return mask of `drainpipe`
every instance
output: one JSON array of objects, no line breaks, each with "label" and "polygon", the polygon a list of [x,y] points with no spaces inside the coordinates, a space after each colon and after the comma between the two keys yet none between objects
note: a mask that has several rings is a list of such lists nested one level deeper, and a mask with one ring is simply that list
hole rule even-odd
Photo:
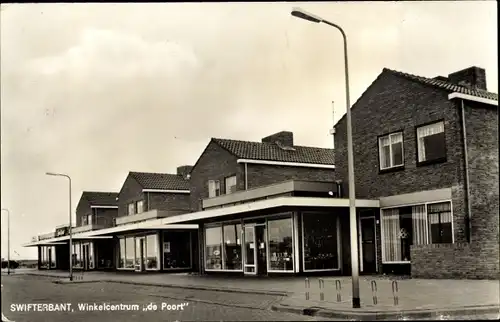
[{"label": "drainpipe", "polygon": [[466,231],[467,239],[470,244],[471,241],[471,214],[470,191],[469,167],[468,156],[467,136],[465,118],[465,113],[464,100],[460,100],[461,107],[462,125],[463,141],[465,165],[465,177],[466,199],[467,208],[466,225]]},{"label": "drainpipe", "polygon": [[150,198],[150,193],[148,192],[146,192],[147,202],[147,211],[151,210],[150,209],[150,200],[149,196]]},{"label": "drainpipe", "polygon": [[245,190],[248,190],[248,174],[247,163],[244,163],[244,168],[245,184]]}]

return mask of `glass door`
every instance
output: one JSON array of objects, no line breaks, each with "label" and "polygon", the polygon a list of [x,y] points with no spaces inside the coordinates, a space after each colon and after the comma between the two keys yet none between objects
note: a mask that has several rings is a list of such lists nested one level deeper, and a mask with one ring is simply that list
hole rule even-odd
[{"label": "glass door", "polygon": [[145,238],[143,237],[136,237],[135,240],[136,251],[135,254],[135,270],[141,272],[145,270],[145,261],[144,259],[146,255],[145,248]]},{"label": "glass door", "polygon": [[256,267],[257,257],[256,259],[257,254],[256,250],[255,225],[245,225],[244,230],[244,238],[245,242],[244,253],[245,258],[244,263],[244,274],[256,274]]},{"label": "glass door", "polygon": [[82,254],[83,268],[84,270],[88,270],[88,264],[89,262],[88,257],[88,253],[89,249],[88,248],[88,244],[83,244],[82,250]]}]

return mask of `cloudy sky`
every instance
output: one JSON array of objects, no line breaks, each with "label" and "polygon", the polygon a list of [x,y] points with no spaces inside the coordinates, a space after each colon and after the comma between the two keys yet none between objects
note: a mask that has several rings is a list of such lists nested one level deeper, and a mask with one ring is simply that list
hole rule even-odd
[{"label": "cloudy sky", "polygon": [[[43,174],[50,171],[70,174],[73,180],[73,207],[84,190],[119,191],[128,171],[174,172],[177,165],[194,163],[211,137],[257,140],[280,130],[294,131],[296,144],[331,147],[331,137],[327,134],[333,123],[331,102],[335,100],[335,121],[345,113],[342,43],[341,34],[326,25],[318,25],[290,17],[291,7],[299,6],[343,26],[348,36],[352,103],[385,67],[430,77],[444,75],[473,65],[486,68],[489,91],[497,92],[497,28],[496,1],[451,2],[254,3],[132,4],[2,4],[1,17],[1,206],[11,210],[11,234],[12,258],[37,256],[34,250],[20,247],[35,234],[53,231],[54,226],[68,222],[68,189],[64,178],[49,177]],[[2,217],[2,257],[6,257],[6,227],[4,211]]]}]

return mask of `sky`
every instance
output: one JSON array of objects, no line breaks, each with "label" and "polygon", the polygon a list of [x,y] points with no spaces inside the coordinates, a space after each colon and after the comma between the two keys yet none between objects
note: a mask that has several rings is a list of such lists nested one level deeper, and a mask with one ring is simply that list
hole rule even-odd
[{"label": "sky", "polygon": [[[68,182],[64,178],[45,176],[46,171],[69,174],[72,179],[72,205],[74,210],[83,191],[119,191],[129,171],[174,173],[178,165],[194,164],[211,137],[257,141],[270,134],[284,130],[294,131],[295,144],[332,148],[332,139],[328,131],[345,113],[345,86],[342,36],[337,30],[323,24],[315,24],[292,17],[289,11],[297,6],[342,26],[348,39],[351,103],[356,100],[385,67],[428,77],[443,76],[471,66],[486,68],[488,89],[498,93],[496,1],[418,2],[201,3],[29,4],[6,4],[1,6],[0,26],[1,68],[1,207],[10,209],[11,216],[11,258],[36,258],[36,248],[22,248],[34,235],[53,231],[55,226],[68,223]],[[2,212],[2,257],[7,257],[6,212]]]}]

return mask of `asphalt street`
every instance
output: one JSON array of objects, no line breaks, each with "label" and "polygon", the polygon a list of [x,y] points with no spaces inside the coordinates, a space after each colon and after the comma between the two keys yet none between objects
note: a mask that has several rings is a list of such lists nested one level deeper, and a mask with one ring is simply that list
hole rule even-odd
[{"label": "asphalt street", "polygon": [[[322,320],[321,318],[271,311],[268,307],[281,299],[276,296],[231,293],[212,291],[200,291],[159,287],[144,287],[127,284],[105,283],[55,284],[50,278],[25,275],[16,276],[2,276],[2,313],[10,320],[16,322],[57,322],[104,321],[115,322],[139,321],[143,322],[154,321],[308,321]],[[46,305],[30,305],[26,304],[48,304]]]},{"label": "asphalt street", "polygon": [[[12,322],[59,322],[104,321],[115,322],[139,321],[143,322],[154,321],[306,321],[333,320],[287,313],[270,311],[270,307],[282,299],[278,296],[274,296],[212,291],[205,291],[163,287],[140,286],[128,284],[97,282],[93,283],[61,284],[54,283],[55,279],[40,276],[20,275],[2,276],[2,314]],[[482,320],[498,318],[498,314],[485,315],[444,317],[440,319]]]}]

